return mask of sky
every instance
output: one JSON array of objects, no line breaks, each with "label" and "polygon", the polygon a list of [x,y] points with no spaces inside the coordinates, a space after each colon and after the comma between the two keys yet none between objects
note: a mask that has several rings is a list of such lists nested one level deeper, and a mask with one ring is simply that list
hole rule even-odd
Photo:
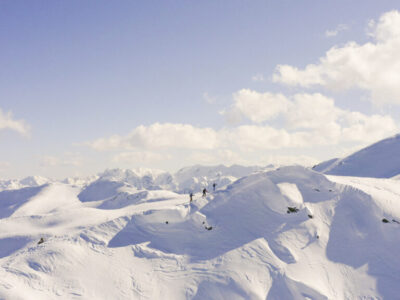
[{"label": "sky", "polygon": [[210,0],[198,1],[132,1],[80,0],[58,1],[0,0],[0,179],[21,178],[31,175],[60,178],[91,175],[109,168],[155,168],[173,171],[188,165],[240,164],[245,165],[290,164],[297,163],[311,165],[330,158],[345,156],[383,138],[399,133],[400,119],[400,4],[398,0],[319,1],[315,0],[281,1]]}]

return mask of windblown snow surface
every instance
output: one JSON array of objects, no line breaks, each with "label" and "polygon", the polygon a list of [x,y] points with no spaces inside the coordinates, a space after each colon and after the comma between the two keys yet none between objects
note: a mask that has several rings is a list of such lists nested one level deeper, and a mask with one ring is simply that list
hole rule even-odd
[{"label": "windblown snow surface", "polygon": [[[400,299],[400,284],[400,191],[399,180],[327,176],[305,168],[297,166],[250,174],[202,198],[198,192],[190,204],[188,194],[180,194],[150,185],[151,189],[138,189],[122,175],[100,179],[82,187],[68,183],[48,183],[44,185],[0,192],[0,299],[243,299],[266,299],[270,300],[303,299]],[[298,208],[297,212],[288,213],[288,208]],[[41,237],[44,243],[37,244]],[[381,222],[384,217],[389,223]]]}]

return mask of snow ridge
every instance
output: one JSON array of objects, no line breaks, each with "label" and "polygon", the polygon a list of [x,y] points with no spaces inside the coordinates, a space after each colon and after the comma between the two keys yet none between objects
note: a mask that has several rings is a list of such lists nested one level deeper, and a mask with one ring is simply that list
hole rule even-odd
[{"label": "snow ridge", "polygon": [[380,141],[356,152],[351,155],[341,159],[335,159],[322,163],[314,168],[317,171],[332,175],[367,177],[382,178],[389,178],[400,174],[400,134]]}]

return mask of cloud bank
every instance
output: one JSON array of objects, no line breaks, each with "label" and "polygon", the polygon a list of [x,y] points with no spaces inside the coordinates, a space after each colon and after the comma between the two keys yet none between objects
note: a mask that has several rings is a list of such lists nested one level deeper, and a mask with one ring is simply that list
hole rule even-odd
[{"label": "cloud bank", "polygon": [[[397,123],[388,115],[366,115],[359,112],[345,110],[335,106],[334,100],[319,93],[309,94],[303,93],[288,97],[282,94],[262,93],[250,90],[241,90],[233,94],[233,104],[224,114],[229,114],[232,110],[243,118],[250,120],[251,124],[245,124],[233,127],[224,127],[218,130],[210,128],[202,128],[187,124],[167,123],[155,123],[149,126],[139,126],[135,128],[128,135],[115,135],[107,138],[102,138],[86,143],[92,148],[99,151],[111,151],[146,150],[151,151],[171,149],[204,150],[219,150],[236,149],[242,151],[257,151],[287,148],[311,148],[315,146],[324,146],[347,142],[372,142],[394,133],[398,130]],[[115,157],[118,161],[131,158],[138,159],[159,158],[156,154],[128,153]],[[271,125],[266,122],[279,117],[283,122],[280,127]]]},{"label": "cloud bank", "polygon": [[371,100],[377,104],[400,104],[400,15],[399,11],[395,10],[383,14],[377,22],[371,21],[369,24],[370,35],[374,41],[360,45],[355,42],[350,42],[342,47],[333,47],[324,56],[320,58],[318,63],[308,65],[303,69],[288,65],[278,65],[272,80],[290,86],[298,86],[308,88],[316,86],[320,86],[335,91],[340,91],[349,90],[355,88],[368,92],[371,96]]}]

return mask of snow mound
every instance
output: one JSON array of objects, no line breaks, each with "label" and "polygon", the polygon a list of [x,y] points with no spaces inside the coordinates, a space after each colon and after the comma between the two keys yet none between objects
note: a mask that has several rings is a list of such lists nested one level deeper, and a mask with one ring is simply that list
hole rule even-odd
[{"label": "snow mound", "polygon": [[342,159],[334,159],[316,166],[314,169],[323,173],[333,175],[366,177],[383,178],[389,178],[400,174],[400,134],[380,141],[361,150],[356,152],[349,156]]}]

